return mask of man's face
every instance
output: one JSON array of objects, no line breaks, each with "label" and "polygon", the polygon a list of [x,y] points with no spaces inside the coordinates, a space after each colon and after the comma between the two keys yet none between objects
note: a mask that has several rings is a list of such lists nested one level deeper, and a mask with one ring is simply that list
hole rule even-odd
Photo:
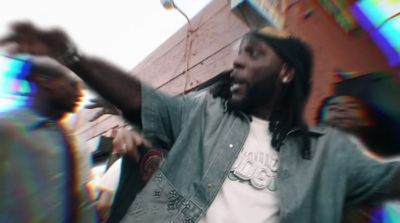
[{"label": "man's face", "polygon": [[52,106],[59,111],[68,112],[74,112],[78,106],[82,96],[82,93],[79,80],[71,75],[68,75],[67,73],[58,77],[51,81],[52,89],[49,93],[50,93],[49,98],[51,105]]},{"label": "man's face", "polygon": [[338,96],[328,101],[324,109],[322,121],[328,124],[342,129],[347,131],[354,132],[359,130],[364,127],[372,125],[371,121],[368,117],[368,112],[366,107],[361,101],[354,97],[348,96]]},{"label": "man's face", "polygon": [[55,112],[60,113],[72,112],[75,111],[82,96],[82,92],[80,86],[80,79],[68,69],[60,64],[52,58],[35,56],[31,58],[32,64],[32,79],[38,87],[38,92],[37,99],[49,109]]},{"label": "man's face", "polygon": [[246,36],[242,41],[240,46],[238,55],[234,62],[234,68],[231,74],[232,80],[232,84],[230,89],[232,96],[229,102],[233,108],[248,111],[250,111],[265,104],[270,104],[276,95],[278,87],[281,85],[279,78],[279,74],[282,68],[283,62],[273,49],[263,41],[253,36]]}]

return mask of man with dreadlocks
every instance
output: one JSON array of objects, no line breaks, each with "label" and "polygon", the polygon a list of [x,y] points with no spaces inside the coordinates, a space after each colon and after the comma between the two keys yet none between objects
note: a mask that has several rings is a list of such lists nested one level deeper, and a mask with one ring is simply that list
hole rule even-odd
[{"label": "man with dreadlocks", "polygon": [[[28,24],[15,25],[13,35],[6,39],[17,43],[30,53],[45,53],[56,58],[75,72],[95,90],[120,109],[128,120],[141,126],[144,134],[156,146],[169,150],[168,156],[155,174],[126,210],[121,222],[199,222],[204,223],[251,222],[255,223],[290,222],[329,222],[336,223],[341,221],[342,211],[345,204],[364,202],[374,202],[399,196],[399,163],[382,163],[363,154],[357,143],[351,141],[347,134],[330,128],[310,128],[303,122],[303,110],[311,88],[312,54],[307,44],[283,32],[268,28],[248,33],[242,40],[237,58],[233,64],[228,97],[205,95],[198,97],[188,95],[172,97],[151,88],[124,72],[97,59],[79,56],[66,35],[59,31],[42,31]],[[28,45],[38,40],[45,49],[39,52]]]}]

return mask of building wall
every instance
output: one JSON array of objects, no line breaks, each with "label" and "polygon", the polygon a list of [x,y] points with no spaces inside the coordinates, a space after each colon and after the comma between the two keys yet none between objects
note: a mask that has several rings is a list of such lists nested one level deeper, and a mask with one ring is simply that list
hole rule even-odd
[{"label": "building wall", "polygon": [[[131,72],[142,80],[161,90],[174,94],[179,94],[186,90],[192,88],[210,78],[225,69],[231,68],[233,60],[236,54],[234,48],[237,44],[241,36],[249,30],[248,26],[243,23],[237,16],[230,12],[229,7],[229,1],[225,0],[216,0],[209,5],[192,20],[189,32],[187,26],[184,27],[151,54]],[[184,71],[188,68],[188,72]]]},{"label": "building wall", "polygon": [[[287,11],[286,20],[286,29],[297,35],[310,44],[314,52],[315,62],[313,75],[314,83],[313,90],[307,107],[306,120],[312,123],[321,100],[331,94],[331,85],[339,80],[334,74],[334,70],[338,68],[363,74],[374,71],[385,71],[391,73],[395,73],[400,71],[400,69],[389,68],[385,58],[378,48],[364,31],[353,34],[347,33],[340,28],[338,24],[327,14],[321,6],[313,1],[298,1],[300,2]],[[313,13],[311,17],[305,18],[304,13],[313,8]]]},{"label": "building wall", "polygon": [[[130,72],[132,74],[150,85],[163,91],[173,94],[179,94],[196,86],[224,70],[231,68],[241,36],[250,30],[249,26],[240,14],[231,12],[229,0],[214,0],[191,21],[191,27],[186,26],[181,29],[147,57]],[[331,93],[331,84],[337,81],[333,72],[336,68],[363,73],[374,71],[384,71],[393,72],[397,70],[388,68],[386,61],[383,55],[370,39],[366,33],[362,32],[357,35],[352,35],[344,32],[315,1],[288,1],[293,3],[285,11],[286,21],[285,29],[300,37],[311,45],[315,55],[314,82],[313,91],[307,106],[306,120],[312,124],[320,101]],[[106,118],[91,124],[87,124],[79,131],[86,139],[122,123],[117,120]],[[311,16],[303,16],[311,10]]]}]

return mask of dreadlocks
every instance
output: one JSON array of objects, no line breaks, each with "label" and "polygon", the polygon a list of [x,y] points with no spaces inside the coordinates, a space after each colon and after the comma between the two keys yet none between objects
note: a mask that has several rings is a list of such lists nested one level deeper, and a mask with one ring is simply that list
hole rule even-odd
[{"label": "dreadlocks", "polygon": [[310,138],[307,125],[303,122],[303,112],[305,101],[307,96],[302,88],[300,81],[296,78],[294,78],[292,83],[284,88],[283,94],[278,98],[271,115],[270,120],[269,130],[272,135],[271,145],[279,151],[279,150],[290,131],[297,131],[300,133],[303,145],[302,150],[302,155],[304,159],[311,159],[310,146]]},{"label": "dreadlocks", "polygon": [[251,34],[262,40],[272,47],[279,56],[295,70],[294,78],[290,83],[285,85],[282,93],[278,98],[275,104],[270,117],[270,124],[269,129],[272,135],[271,145],[279,151],[279,150],[287,136],[292,131],[297,131],[301,137],[302,143],[302,157],[306,159],[311,159],[310,144],[310,139],[309,130],[303,119],[303,115],[304,107],[309,95],[311,87],[311,76],[313,60],[312,52],[306,43],[297,38],[280,34],[279,36],[271,35],[271,30],[267,29],[266,31],[262,30],[251,33]]}]

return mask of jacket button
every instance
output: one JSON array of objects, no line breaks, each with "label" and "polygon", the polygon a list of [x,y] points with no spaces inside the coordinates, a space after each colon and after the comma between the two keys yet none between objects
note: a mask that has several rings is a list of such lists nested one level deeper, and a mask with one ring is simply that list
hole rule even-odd
[{"label": "jacket button", "polygon": [[229,148],[233,149],[232,148],[235,146],[233,144],[229,144]]}]

